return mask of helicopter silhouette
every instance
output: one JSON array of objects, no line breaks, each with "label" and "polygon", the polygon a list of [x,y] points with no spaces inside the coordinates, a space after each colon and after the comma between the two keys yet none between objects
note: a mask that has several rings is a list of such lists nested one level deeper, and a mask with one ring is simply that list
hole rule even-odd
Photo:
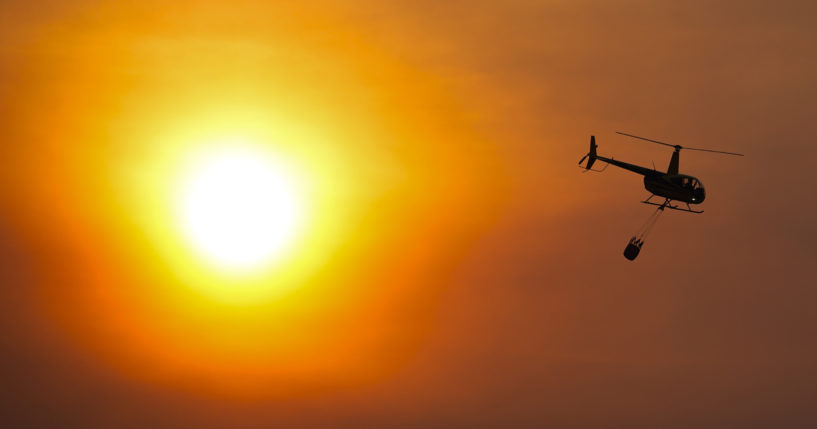
[{"label": "helicopter silhouette", "polygon": [[[592,167],[596,160],[628,170],[644,176],[644,187],[652,194],[643,203],[658,206],[661,211],[665,208],[692,213],[703,213],[703,210],[693,210],[689,204],[696,205],[702,203],[706,197],[705,189],[701,181],[696,177],[679,173],[679,154],[682,149],[740,156],[744,154],[706,149],[684,147],[616,131],[616,133],[625,136],[674,148],[667,171],[663,172],[657,170],[597,155],[597,146],[595,142],[595,136],[591,136],[589,152],[578,162],[580,166],[587,159],[585,171],[604,171],[607,167],[597,170],[593,170]],[[666,199],[661,204],[650,200],[654,197],[660,197]],[[673,200],[686,204],[686,208],[672,204]]]}]

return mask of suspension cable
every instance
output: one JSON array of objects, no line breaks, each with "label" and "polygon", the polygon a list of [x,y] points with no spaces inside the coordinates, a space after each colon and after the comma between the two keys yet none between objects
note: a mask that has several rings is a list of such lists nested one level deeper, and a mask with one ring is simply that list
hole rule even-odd
[{"label": "suspension cable", "polygon": [[637,231],[634,237],[642,242],[643,242],[647,236],[652,230],[655,225],[663,212],[663,207],[660,207],[651,214]]}]

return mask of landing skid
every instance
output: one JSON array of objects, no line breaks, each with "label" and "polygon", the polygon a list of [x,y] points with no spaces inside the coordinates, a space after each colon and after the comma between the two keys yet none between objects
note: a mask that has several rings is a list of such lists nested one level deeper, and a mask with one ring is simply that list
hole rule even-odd
[{"label": "landing skid", "polygon": [[687,207],[686,209],[678,206],[679,205],[672,205],[671,202],[672,200],[667,197],[663,203],[650,202],[650,201],[655,195],[653,194],[641,203],[643,203],[650,205],[659,206],[660,210],[662,210],[665,208],[669,208],[673,210],[694,213],[698,214],[703,213],[703,210],[700,211],[692,210],[688,203],[685,203]]}]

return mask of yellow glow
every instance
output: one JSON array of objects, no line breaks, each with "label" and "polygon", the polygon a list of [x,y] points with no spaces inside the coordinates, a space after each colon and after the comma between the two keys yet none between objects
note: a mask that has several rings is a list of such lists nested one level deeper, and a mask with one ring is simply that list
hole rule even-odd
[{"label": "yellow glow", "polygon": [[[501,168],[484,136],[474,131],[470,112],[463,111],[448,80],[440,80],[330,17],[277,6],[272,14],[264,1],[239,15],[207,0],[195,8],[178,7],[131,22],[120,20],[149,10],[120,11],[114,6],[99,28],[88,28],[82,19],[66,33],[48,34],[35,58],[45,58],[44,67],[70,59],[61,78],[37,81],[36,93],[72,102],[31,104],[32,130],[39,130],[43,119],[53,125],[39,149],[58,162],[45,162],[32,150],[33,161],[20,167],[26,177],[39,177],[32,192],[32,213],[42,213],[41,200],[53,204],[48,236],[61,237],[71,251],[70,272],[55,271],[43,304],[61,327],[105,364],[132,378],[198,392],[253,392],[284,395],[383,377],[411,356],[432,322],[442,293],[451,282],[450,271],[477,232],[498,213],[505,198]],[[187,21],[166,22],[178,10]],[[333,27],[337,30],[327,39],[319,29]],[[254,198],[265,191],[273,194],[262,202]]]},{"label": "yellow glow", "polygon": [[295,237],[300,224],[302,210],[292,184],[274,164],[273,160],[260,151],[243,148],[234,148],[233,144],[226,144],[224,149],[210,153],[195,162],[182,185],[178,211],[182,229],[197,252],[210,262],[231,271],[247,271],[272,262],[285,252]]}]

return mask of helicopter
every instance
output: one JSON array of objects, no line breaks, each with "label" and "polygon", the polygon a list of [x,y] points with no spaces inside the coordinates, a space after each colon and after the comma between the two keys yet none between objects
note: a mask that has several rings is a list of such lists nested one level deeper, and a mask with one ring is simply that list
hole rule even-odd
[{"label": "helicopter", "polygon": [[[689,204],[697,205],[702,203],[706,197],[705,189],[701,181],[696,177],[679,173],[679,154],[682,149],[740,156],[744,154],[697,148],[685,147],[616,131],[617,134],[674,148],[667,171],[664,172],[598,155],[595,140],[595,136],[591,135],[589,152],[579,161],[579,167],[587,158],[587,162],[584,167],[585,171],[603,171],[609,164],[643,175],[644,186],[651,194],[643,203],[658,206],[660,211],[665,208],[699,214],[704,210],[693,210]],[[595,170],[591,168],[597,159],[606,163],[605,168]],[[661,203],[651,201],[653,197],[665,198]],[[685,203],[686,208],[672,202]]]}]

